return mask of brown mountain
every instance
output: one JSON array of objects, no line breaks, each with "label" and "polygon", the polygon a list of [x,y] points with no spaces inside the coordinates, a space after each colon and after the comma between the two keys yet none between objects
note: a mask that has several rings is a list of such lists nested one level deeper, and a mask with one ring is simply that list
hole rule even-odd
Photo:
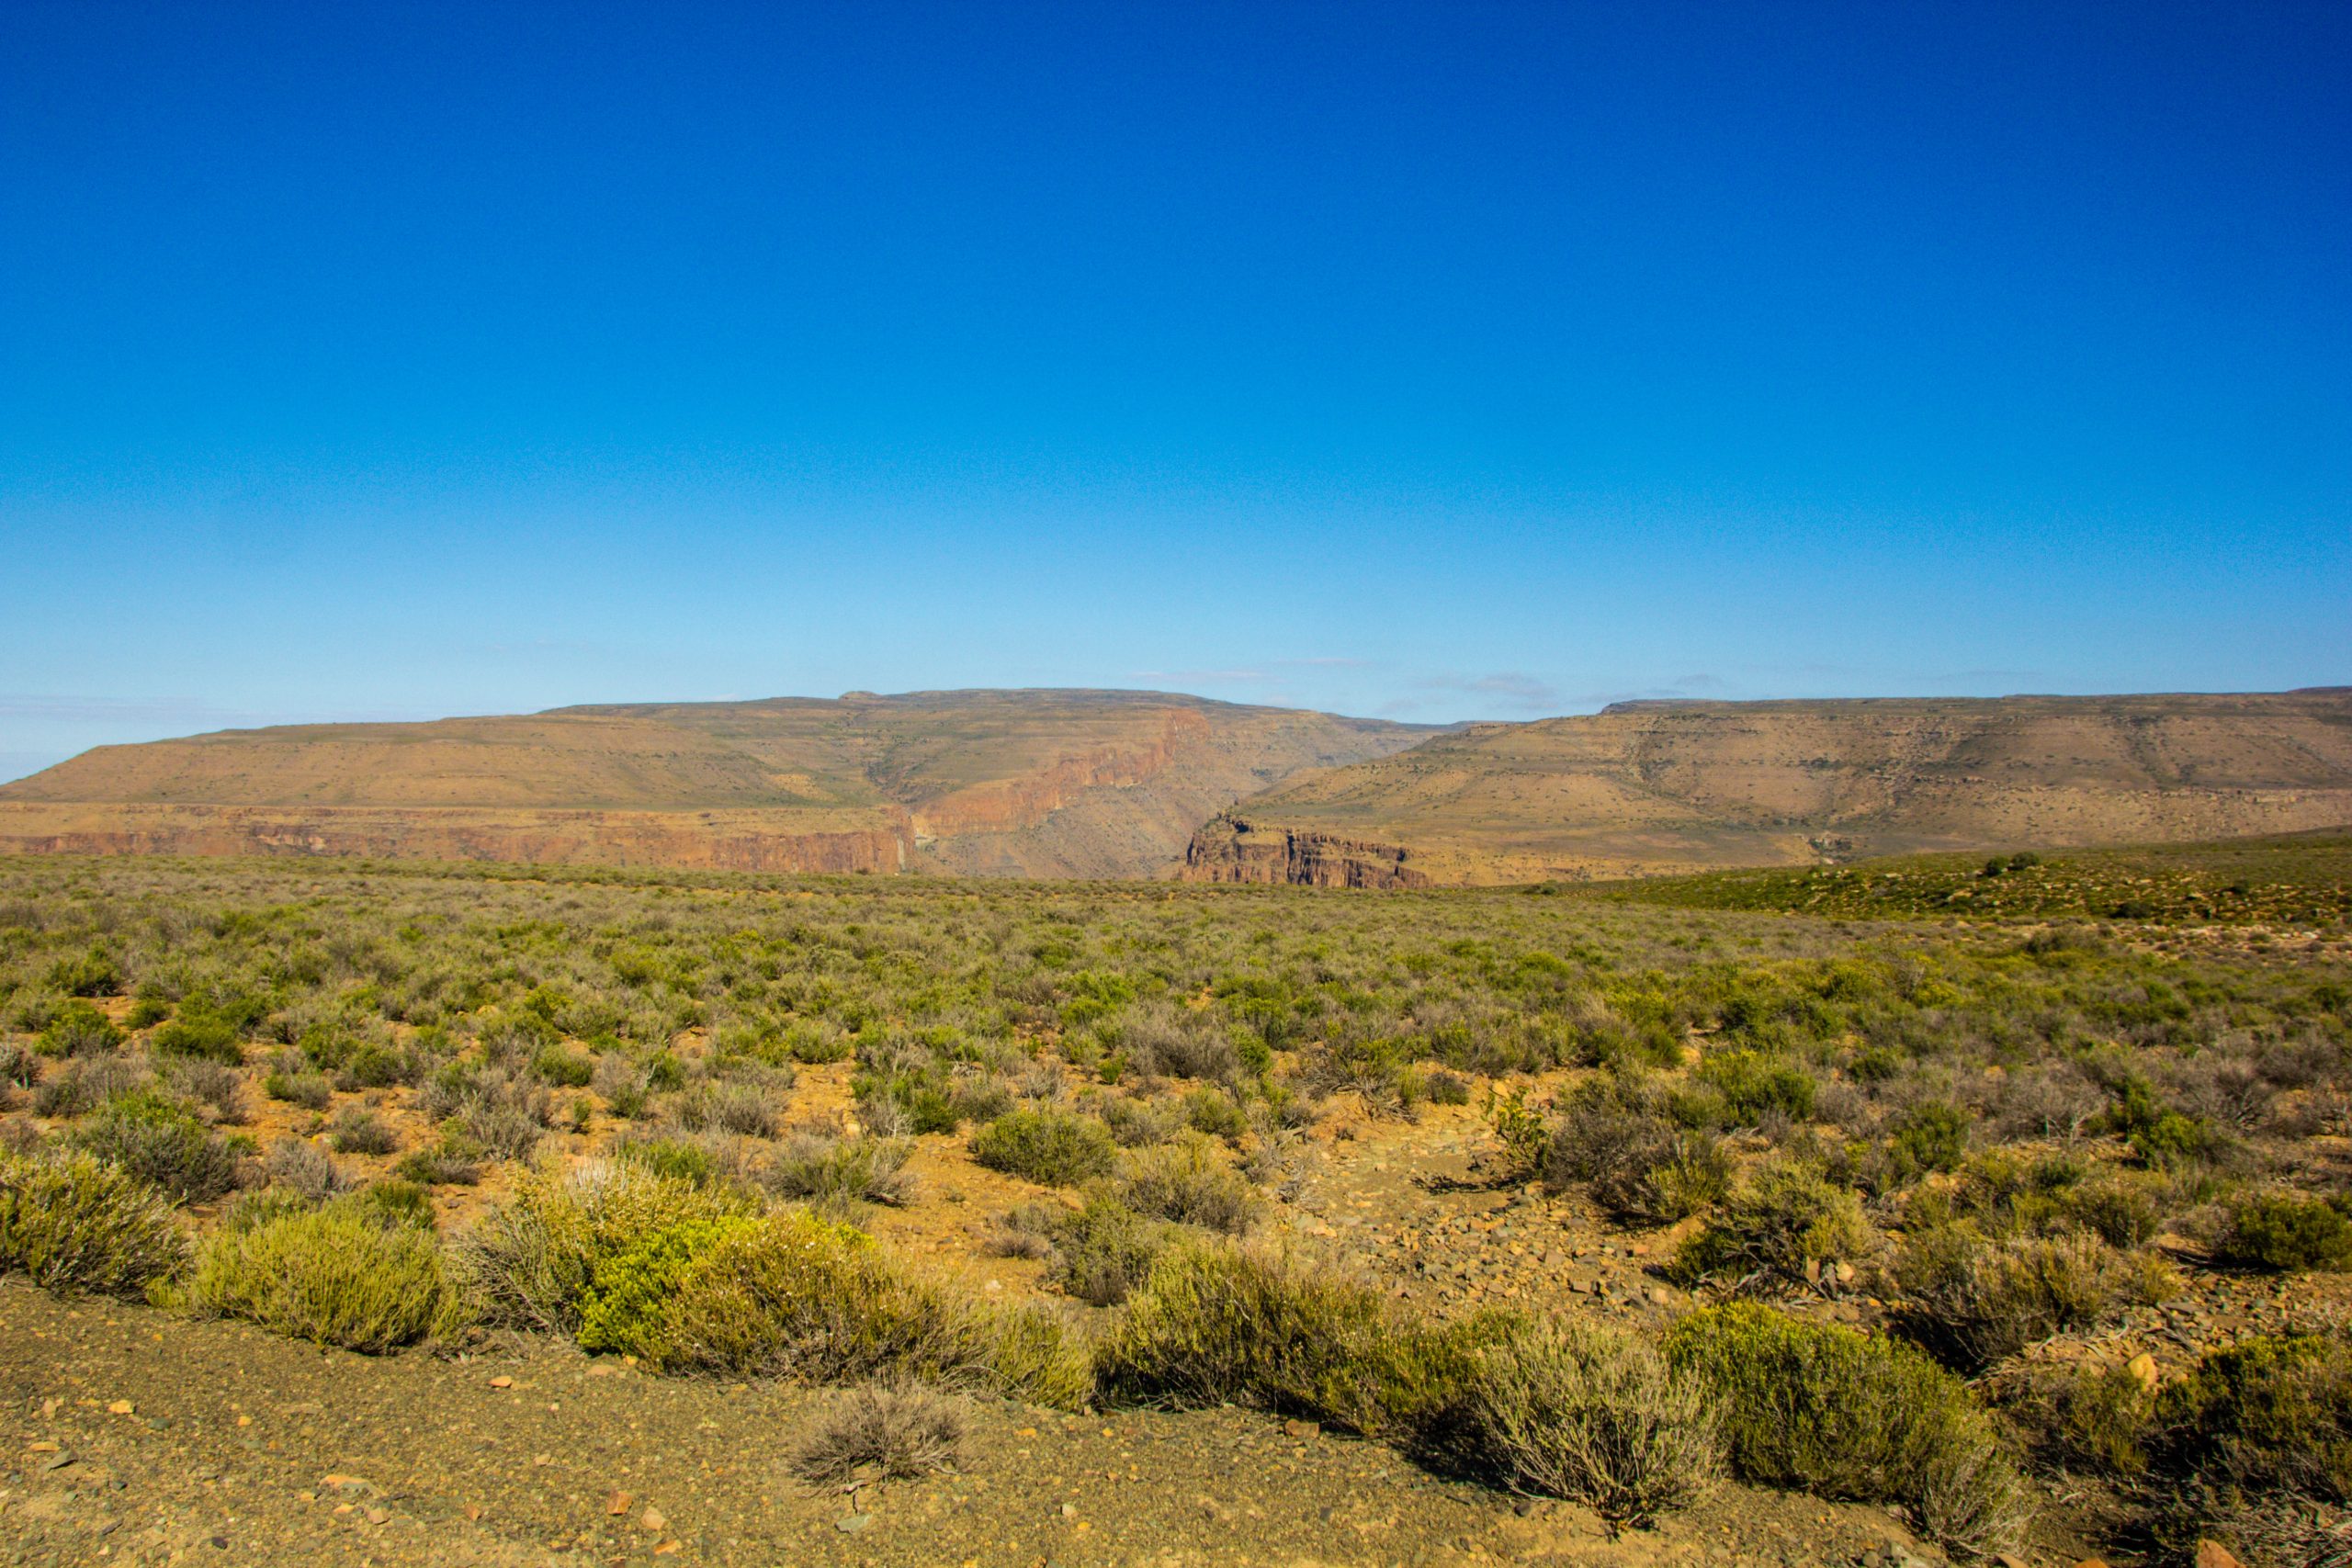
[{"label": "brown mountain", "polygon": [[2352,687],[2278,694],[1622,704],[1592,716],[1467,727],[1395,755],[1304,775],[1248,801],[1195,835],[1184,874],[1200,881],[1281,881],[1382,886],[1498,883],[1808,862],[1902,852],[2212,839],[2352,823]]},{"label": "brown mountain", "polygon": [[1192,829],[1211,813],[1305,770],[1373,759],[1422,739],[1426,728],[1147,692],[975,691],[714,704],[623,705],[426,723],[289,726],[96,750],[0,790],[0,849],[185,853],[301,852],[810,871],[938,871],[1031,875],[1124,876],[1159,874],[1179,861]]}]

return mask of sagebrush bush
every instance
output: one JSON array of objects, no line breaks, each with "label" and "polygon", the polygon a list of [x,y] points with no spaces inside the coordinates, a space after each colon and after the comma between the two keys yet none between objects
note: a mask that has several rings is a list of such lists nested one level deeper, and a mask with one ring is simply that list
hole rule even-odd
[{"label": "sagebrush bush", "polygon": [[789,1377],[820,1383],[899,1376],[971,1388],[1069,1409],[1084,1404],[1092,1386],[1085,1351],[1054,1314],[1039,1307],[991,1307],[972,1302],[958,1290],[912,1279],[893,1265],[869,1237],[802,1211],[786,1211],[751,1226],[730,1227],[694,1258],[645,1325],[635,1351],[663,1370]]},{"label": "sagebrush bush", "polygon": [[860,1202],[899,1207],[911,1201],[916,1186],[914,1176],[903,1168],[914,1149],[910,1141],[866,1136],[842,1137],[805,1130],[789,1134],[758,1177],[774,1192],[831,1210]]},{"label": "sagebrush bush", "polygon": [[2168,1264],[2152,1256],[2120,1253],[2090,1232],[1988,1240],[1970,1223],[1962,1222],[1916,1232],[1905,1240],[1893,1271],[1905,1294],[1899,1312],[1905,1328],[1943,1359],[1963,1370],[1979,1369],[2041,1339],[2100,1325],[2127,1305],[2148,1304],[2177,1292],[2178,1280]]},{"label": "sagebrush bush", "polygon": [[75,1134],[76,1145],[184,1201],[203,1201],[225,1194],[238,1183],[237,1154],[185,1106],[153,1090],[135,1090],[108,1100]]},{"label": "sagebrush bush", "polygon": [[1912,1347],[1836,1325],[1808,1323],[1757,1303],[1736,1303],[1692,1313],[1668,1332],[1665,1352],[1676,1369],[1703,1380],[1722,1420],[1726,1450],[1735,1472],[1753,1483],[1800,1489],[1827,1497],[1901,1505],[1910,1510],[1919,1531],[1959,1551],[1981,1555],[2007,1546],[2022,1527],[2026,1507],[2018,1476],[1987,1416],[1964,1384]]},{"label": "sagebrush bush", "polygon": [[169,1197],[117,1167],[83,1153],[0,1151],[0,1271],[22,1271],[36,1284],[54,1292],[84,1291],[125,1298],[138,1298],[151,1283],[173,1278],[184,1269],[190,1255],[190,1243],[175,1218]]},{"label": "sagebrush bush", "polygon": [[1715,1421],[1695,1376],[1674,1371],[1651,1344],[1632,1335],[1566,1320],[1542,1318],[1517,1322],[1477,1351],[1463,1393],[1456,1428],[1467,1460],[1515,1490],[1577,1500],[1614,1522],[1643,1525],[1699,1497],[1720,1473],[1722,1462]]},{"label": "sagebrush bush", "polygon": [[1703,1228],[1684,1242],[1669,1270],[1682,1283],[1721,1280],[1737,1289],[1770,1292],[1808,1287],[1830,1288],[1879,1248],[1878,1235],[1862,1214],[1859,1193],[1830,1179],[1818,1168],[1801,1158],[1777,1155],[1758,1168]]},{"label": "sagebrush bush", "polygon": [[1044,1109],[1014,1111],[996,1119],[972,1135],[971,1150],[974,1159],[987,1167],[1046,1185],[1070,1186],[1110,1173],[1118,1160],[1118,1148],[1107,1127],[1097,1119],[1080,1113]]},{"label": "sagebrush bush", "polygon": [[245,1229],[215,1231],[201,1248],[187,1292],[192,1304],[221,1314],[246,1318],[281,1334],[374,1355],[412,1344],[456,1323],[455,1301],[432,1235],[409,1224],[387,1224],[349,1199],[318,1210],[285,1214]]},{"label": "sagebrush bush", "polygon": [[2339,1204],[2322,1198],[2305,1198],[2284,1192],[2252,1196],[2233,1205],[2215,1252],[2219,1260],[2233,1267],[2278,1272],[2352,1269],[2352,1220]]},{"label": "sagebrush bush", "polygon": [[632,1160],[591,1161],[567,1172],[543,1168],[526,1174],[509,1201],[488,1211],[453,1245],[452,1270],[488,1322],[571,1334],[579,1331],[581,1308],[600,1266],[648,1235],[690,1221],[714,1221],[759,1212],[757,1197],[734,1189],[661,1174]]},{"label": "sagebrush bush", "polygon": [[962,1411],[955,1400],[916,1384],[876,1384],[852,1390],[837,1398],[795,1445],[791,1464],[797,1474],[815,1484],[832,1484],[865,1469],[884,1479],[906,1480],[956,1468],[961,1461],[964,1430]]},{"label": "sagebrush bush", "polygon": [[1122,1170],[1115,1188],[1119,1201],[1138,1214],[1238,1235],[1250,1228],[1256,1215],[1259,1199],[1249,1179],[1234,1168],[1218,1140],[1197,1132],[1188,1132],[1162,1144],[1128,1151],[1120,1161]]},{"label": "sagebrush bush", "polygon": [[1182,1244],[1165,1252],[1101,1349],[1096,1371],[1108,1398],[1182,1408],[1232,1402],[1296,1415],[1368,1436],[1411,1438],[1459,1394],[1476,1344],[1472,1335],[1427,1324],[1393,1308],[1377,1289],[1279,1251],[1218,1243]]}]

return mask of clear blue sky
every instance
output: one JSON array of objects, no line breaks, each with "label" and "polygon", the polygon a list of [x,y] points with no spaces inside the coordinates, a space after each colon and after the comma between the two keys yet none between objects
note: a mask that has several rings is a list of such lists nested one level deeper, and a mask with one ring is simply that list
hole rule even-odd
[{"label": "clear blue sky", "polygon": [[511,711],[571,702],[1014,684],[1138,685],[1428,719],[1578,711],[1615,697],[2267,688],[2352,679],[2352,9],[2324,5],[1233,5],[285,6],[11,1],[0,31],[0,775],[97,743],[265,721]]}]

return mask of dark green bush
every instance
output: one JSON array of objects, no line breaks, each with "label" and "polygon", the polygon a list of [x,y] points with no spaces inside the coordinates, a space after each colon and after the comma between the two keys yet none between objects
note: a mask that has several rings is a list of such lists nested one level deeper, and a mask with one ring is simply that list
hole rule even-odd
[{"label": "dark green bush", "polygon": [[1838,1184],[1804,1159],[1779,1154],[1759,1166],[1706,1224],[1684,1242],[1668,1271],[1687,1285],[1715,1279],[1745,1290],[1777,1291],[1808,1287],[1830,1289],[1848,1282],[1856,1267],[1879,1248],[1879,1237],[1863,1215],[1858,1192]]},{"label": "dark green bush", "polygon": [[2159,1403],[2160,1463],[2170,1474],[2192,1480],[2211,1500],[2225,1503],[2242,1495],[2294,1495],[2341,1505],[2352,1503],[2352,1343],[2340,1334],[2252,1338],[2206,1354],[2196,1373],[2165,1388]]},{"label": "dark green bush", "polygon": [[198,1057],[233,1066],[243,1063],[243,1051],[236,1027],[229,1021],[211,1015],[184,1012],[182,1016],[156,1029],[150,1037],[151,1048],[159,1055]]},{"label": "dark green bush", "polygon": [[2232,1267],[2282,1272],[2352,1269],[2352,1224],[2340,1202],[2278,1192],[2251,1197],[2234,1205],[2216,1252],[2220,1260]]},{"label": "dark green bush", "polygon": [[1722,1419],[1732,1467],[1742,1478],[1759,1484],[1798,1488],[1825,1497],[1896,1504],[1909,1510],[1918,1530],[1956,1551],[1983,1555],[2007,1546],[2021,1529],[2026,1509],[2018,1476],[1987,1416],[1964,1384],[1909,1346],[1835,1325],[1807,1323],[1757,1303],[1739,1303],[1695,1312],[1669,1331],[1665,1347],[1670,1363],[1707,1385]]},{"label": "dark green bush", "polygon": [[72,1000],[57,1009],[39,1035],[36,1047],[44,1056],[63,1057],[106,1054],[119,1048],[125,1036],[96,1006],[85,1000]]},{"label": "dark green bush", "polygon": [[1897,1172],[1905,1179],[1925,1171],[1947,1172],[1958,1169],[1966,1153],[1970,1119],[1965,1112],[1947,1101],[1930,1100],[1916,1105],[1898,1121],[1889,1149]]},{"label": "dark green bush", "polygon": [[1000,1118],[972,1135],[972,1157],[984,1166],[1046,1185],[1069,1186],[1110,1173],[1118,1159],[1117,1146],[1107,1127],[1098,1119],[1081,1114],[1048,1110],[1014,1111]]}]

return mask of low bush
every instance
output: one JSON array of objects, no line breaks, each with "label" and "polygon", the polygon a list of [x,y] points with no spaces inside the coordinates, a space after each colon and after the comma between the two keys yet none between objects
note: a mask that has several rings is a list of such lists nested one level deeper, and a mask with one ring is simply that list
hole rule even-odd
[{"label": "low bush", "polygon": [[446,1127],[435,1144],[410,1152],[394,1168],[401,1178],[424,1185],[472,1185],[480,1181],[487,1151],[459,1132]]},{"label": "low bush", "polygon": [[408,1224],[386,1224],[350,1199],[322,1209],[281,1215],[245,1229],[215,1231],[200,1252],[187,1294],[192,1304],[221,1314],[248,1319],[281,1334],[369,1354],[383,1353],[444,1330],[457,1323],[456,1300],[444,1272],[439,1250],[430,1235]]},{"label": "low bush", "polygon": [[674,1112],[679,1125],[695,1132],[712,1131],[763,1139],[775,1137],[779,1123],[776,1109],[765,1091],[755,1084],[718,1082],[697,1084],[680,1096]]},{"label": "low bush", "polygon": [[933,1472],[954,1471],[961,1461],[965,1421],[955,1400],[915,1384],[900,1386],[870,1385],[840,1396],[796,1445],[791,1466],[804,1479],[820,1486],[837,1483],[864,1469],[884,1479],[910,1480]]},{"label": "low bush", "polygon": [[77,1145],[183,1201],[203,1201],[224,1194],[238,1183],[236,1153],[184,1105],[152,1090],[136,1090],[107,1100],[75,1135]]},{"label": "low bush", "polygon": [[1613,1522],[1640,1525],[1696,1500],[1720,1473],[1721,1460],[1714,1419],[1696,1377],[1674,1371],[1649,1343],[1633,1336],[1569,1321],[1545,1318],[1517,1322],[1477,1351],[1454,1426],[1469,1461],[1515,1490],[1580,1501]]},{"label": "low bush", "polygon": [[36,1284],[54,1292],[84,1291],[127,1299],[140,1296],[151,1283],[175,1277],[187,1263],[190,1245],[173,1214],[171,1200],[153,1187],[87,1153],[0,1153],[0,1269],[24,1272]]},{"label": "low bush", "polygon": [[972,1157],[984,1166],[1046,1185],[1069,1186],[1110,1173],[1118,1159],[1117,1146],[1107,1127],[1097,1119],[1079,1113],[1049,1110],[1016,1111],[997,1119],[972,1135]]},{"label": "low bush", "polygon": [[1683,1127],[1664,1112],[1662,1099],[1641,1078],[1611,1073],[1582,1085],[1568,1098],[1561,1122],[1550,1131],[1539,1161],[1546,1184],[1558,1191],[1575,1181],[1587,1182],[1594,1201],[1621,1223],[1668,1224],[1721,1200],[1728,1185],[1729,1162],[1719,1141],[1704,1131]]},{"label": "low bush", "polygon": [[688,1221],[711,1221],[758,1213],[757,1197],[735,1190],[660,1174],[630,1160],[593,1161],[568,1171],[542,1168],[526,1174],[509,1201],[490,1210],[454,1245],[452,1272],[492,1325],[577,1333],[582,1302],[601,1264],[633,1247],[641,1237]]},{"label": "low bush", "polygon": [[531,1072],[546,1083],[560,1087],[586,1088],[595,1075],[597,1064],[594,1057],[559,1043],[550,1043],[539,1049],[532,1059]]},{"label": "low bush", "polygon": [[330,1153],[305,1140],[288,1136],[274,1141],[264,1158],[264,1171],[270,1187],[300,1196],[311,1202],[320,1201],[342,1190],[345,1183]]},{"label": "low bush", "polygon": [[2341,1334],[2252,1338],[2207,1353],[2195,1373],[2165,1388],[2157,1410],[2160,1467],[2192,1484],[2204,1503],[2224,1506],[2245,1497],[2295,1496],[2342,1506],[2352,1503],[2352,1340]]},{"label": "low bush", "polygon": [[1964,1371],[1977,1370],[2044,1338],[2100,1325],[2127,1305],[2148,1304],[2177,1292],[2178,1282],[2168,1264],[2150,1256],[2120,1253],[2089,1232],[1988,1241],[1972,1224],[1962,1222],[1917,1232],[1906,1239],[1893,1271],[1905,1294],[1898,1315],[1906,1331],[1943,1359]]},{"label": "low bush", "polygon": [[119,1049],[126,1036],[94,1003],[79,999],[68,1001],[58,1009],[37,1036],[36,1048],[44,1055],[58,1057],[100,1055]]},{"label": "low bush", "polygon": [[217,1122],[232,1125],[241,1124],[249,1119],[243,1100],[243,1079],[235,1070],[204,1059],[182,1058],[171,1064],[164,1077],[174,1091],[209,1109]]},{"label": "low bush", "polygon": [[1664,1348],[1672,1366],[1703,1381],[1720,1415],[1731,1465],[1747,1482],[1804,1490],[1826,1497],[1900,1505],[1911,1512],[1917,1529],[1956,1551],[1983,1555],[2007,1546],[2022,1527],[2026,1508],[2017,1474],[1987,1416],[1964,1384],[1912,1347],[1838,1325],[1807,1323],[1757,1303],[1736,1303],[1693,1313],[1670,1330]]},{"label": "low bush", "polygon": [[1745,1048],[1719,1052],[1703,1060],[1695,1075],[1698,1088],[1676,1097],[1677,1118],[1692,1126],[1754,1126],[1774,1112],[1799,1122],[1812,1116],[1819,1088],[1817,1081],[1799,1064],[1770,1053]]},{"label": "low bush", "polygon": [[1177,1226],[1139,1214],[1107,1191],[1096,1191],[1075,1212],[1055,1203],[1039,1203],[1008,1216],[1013,1236],[1032,1238],[1041,1245],[1049,1262],[1048,1280],[1073,1297],[1097,1306],[1118,1305],[1144,1282],[1159,1256],[1183,1234]]},{"label": "low bush", "polygon": [[1150,1218],[1192,1224],[1238,1236],[1254,1222],[1258,1202],[1252,1185],[1229,1161],[1216,1139],[1193,1131],[1158,1145],[1128,1151],[1122,1159],[1123,1171],[1116,1187],[1119,1201],[1127,1208]]},{"label": "low bush", "polygon": [[585,1349],[639,1353],[658,1360],[661,1346],[657,1321],[696,1258],[728,1236],[761,1224],[750,1214],[734,1213],[685,1219],[645,1232],[619,1250],[597,1258],[580,1301],[579,1343]]},{"label": "low bush", "polygon": [[2324,1199],[2273,1193],[2251,1197],[2233,1206],[2216,1250],[2219,1260],[2232,1267],[2278,1272],[2314,1270],[2340,1271],[2352,1268],[2352,1223],[2343,1206]]},{"label": "low bush", "polygon": [[910,1201],[916,1184],[913,1176],[903,1168],[914,1148],[910,1141],[863,1136],[842,1138],[806,1130],[790,1134],[759,1178],[772,1190],[834,1213],[861,1201],[898,1207]]},{"label": "low bush", "polygon": [[1394,1309],[1378,1290],[1327,1269],[1310,1268],[1281,1251],[1204,1242],[1173,1247],[1161,1257],[1097,1357],[1097,1373],[1107,1397],[1116,1401],[1184,1408],[1236,1403],[1312,1418],[1357,1434],[1409,1440],[1459,1397],[1476,1344],[1472,1333],[1430,1325]]},{"label": "low bush", "polygon": [[790,1377],[821,1383],[897,1376],[971,1388],[1063,1408],[1080,1408],[1092,1389],[1086,1354],[1053,1314],[1038,1307],[993,1308],[970,1303],[959,1291],[912,1280],[900,1271],[863,1234],[801,1211],[780,1213],[753,1225],[728,1227],[693,1258],[642,1328],[635,1351],[662,1370]]},{"label": "low bush", "polygon": [[155,1029],[150,1037],[150,1047],[159,1055],[198,1057],[236,1067],[244,1058],[238,1029],[231,1021],[206,1013],[184,1012],[182,1016]]},{"label": "low bush", "polygon": [[1723,1280],[1736,1290],[1781,1291],[1811,1287],[1830,1290],[1851,1281],[1857,1264],[1877,1250],[1879,1238],[1861,1213],[1859,1194],[1833,1181],[1809,1162],[1780,1155],[1759,1166],[1746,1183],[1723,1203],[1720,1213],[1684,1243],[1668,1270],[1681,1283]]},{"label": "low bush", "polygon": [[297,1105],[314,1111],[323,1111],[332,1100],[333,1086],[325,1075],[314,1073],[290,1073],[281,1070],[274,1070],[264,1077],[263,1091],[269,1099]]},{"label": "low bush", "polygon": [[337,1116],[328,1134],[336,1151],[346,1155],[382,1156],[396,1152],[400,1146],[400,1138],[394,1131],[371,1112],[356,1107],[349,1107]]}]

